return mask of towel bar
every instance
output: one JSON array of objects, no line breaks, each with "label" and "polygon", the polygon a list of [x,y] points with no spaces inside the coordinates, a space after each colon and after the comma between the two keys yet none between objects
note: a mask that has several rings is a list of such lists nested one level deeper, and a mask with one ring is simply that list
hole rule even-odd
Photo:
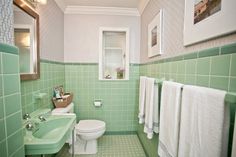
[{"label": "towel bar", "polygon": [[[230,122],[229,135],[228,148],[229,146],[228,153],[228,157],[231,157],[232,150],[233,140],[233,136],[236,136],[236,135],[232,135],[234,134],[234,128],[235,118],[236,106],[235,108],[236,102],[236,93],[231,92],[227,92],[225,97],[225,101],[230,107]],[[156,79],[155,82],[156,85],[161,86],[163,82],[166,79]]]},{"label": "towel bar", "polygon": [[232,104],[236,104],[236,93],[228,92],[225,97],[225,101],[228,103]]},{"label": "towel bar", "polygon": [[[236,93],[230,92],[228,92],[225,97],[225,102],[232,104],[235,104],[236,106]],[[162,79],[156,79],[155,82],[155,84],[159,85],[163,85],[162,84],[164,80]]]}]

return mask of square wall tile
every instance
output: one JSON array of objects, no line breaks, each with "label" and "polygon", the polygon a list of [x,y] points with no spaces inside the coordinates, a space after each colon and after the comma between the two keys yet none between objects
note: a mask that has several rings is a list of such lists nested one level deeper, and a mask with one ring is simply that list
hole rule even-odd
[{"label": "square wall tile", "polygon": [[197,60],[195,59],[190,59],[192,60],[187,60],[186,63],[186,74],[190,75],[191,74],[195,74],[196,72],[196,68]]},{"label": "square wall tile", "polygon": [[2,75],[0,75],[0,98],[3,94],[3,84]]},{"label": "square wall tile", "polygon": [[236,92],[236,77],[232,78],[234,77],[230,78],[230,82],[229,91],[232,92]]},{"label": "square wall tile", "polygon": [[7,95],[13,94],[17,92],[20,92],[20,87],[19,82],[20,78],[18,74],[14,75],[5,75],[3,76],[4,84],[4,94]]},{"label": "square wall tile", "polygon": [[172,73],[176,74],[177,72],[177,67],[178,69],[177,65],[177,62],[172,62],[171,67],[171,73],[174,74]]},{"label": "square wall tile", "polygon": [[4,53],[0,52],[0,64],[1,62],[0,67],[0,74],[2,74],[2,54]]},{"label": "square wall tile", "polygon": [[196,83],[196,75],[186,75],[185,78],[185,84],[190,85],[195,85]]},{"label": "square wall tile", "polygon": [[220,56],[212,57],[211,68],[211,75],[224,76],[229,76],[230,60],[230,55],[222,55]]},{"label": "square wall tile", "polygon": [[209,77],[211,76],[201,76],[199,75],[197,76],[196,85],[205,87],[209,87]]},{"label": "square wall tile", "polygon": [[21,118],[22,120],[21,112],[19,112],[17,113],[12,115],[8,117],[7,117],[6,121],[7,135],[8,136],[15,132],[21,128],[22,128],[22,123]]},{"label": "square wall tile", "polygon": [[178,61],[178,72],[177,70],[178,74],[185,74],[185,61]]},{"label": "square wall tile", "polygon": [[15,94],[13,95],[12,95],[4,97],[5,101],[5,108],[6,116],[7,116],[20,110],[21,108],[20,98],[20,94]]},{"label": "square wall tile", "polygon": [[17,55],[5,53],[2,54],[2,59],[3,73],[6,74],[14,74],[19,73],[19,56]]},{"label": "square wall tile", "polygon": [[211,76],[210,79],[210,87],[213,88],[223,90],[228,91],[228,87],[229,79],[228,77],[221,77]]},{"label": "square wall tile", "polygon": [[13,155],[16,151],[18,149],[23,146],[23,135],[24,137],[22,130],[20,130],[13,135],[9,137],[8,137],[7,141],[8,149],[8,154],[9,156]]},{"label": "square wall tile", "polygon": [[197,74],[204,75],[209,75],[210,71],[210,58],[208,57],[206,58],[201,58],[197,60]]},{"label": "square wall tile", "polygon": [[231,71],[230,75],[232,76],[236,76],[236,54],[234,54],[232,55],[231,64]]},{"label": "square wall tile", "polygon": [[4,140],[6,138],[5,129],[5,124],[4,119],[0,119],[0,127],[1,125],[0,130],[0,142]]},{"label": "square wall tile", "polygon": [[8,157],[7,152],[7,147],[6,140],[2,141],[0,143],[0,157]]},{"label": "square wall tile", "polygon": [[0,119],[4,118],[5,114],[4,113],[4,108],[3,99],[4,98],[0,97]]},{"label": "square wall tile", "polygon": [[18,151],[14,153],[12,157],[25,157],[25,153],[24,146],[22,146]]}]

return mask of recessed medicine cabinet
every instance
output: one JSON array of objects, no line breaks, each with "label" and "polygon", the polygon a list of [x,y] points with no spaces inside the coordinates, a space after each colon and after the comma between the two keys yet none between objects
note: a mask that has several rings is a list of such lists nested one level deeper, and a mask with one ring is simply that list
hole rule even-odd
[{"label": "recessed medicine cabinet", "polygon": [[128,80],[129,78],[129,29],[127,28],[106,28],[102,27],[101,29],[100,27],[99,40],[99,80]]}]

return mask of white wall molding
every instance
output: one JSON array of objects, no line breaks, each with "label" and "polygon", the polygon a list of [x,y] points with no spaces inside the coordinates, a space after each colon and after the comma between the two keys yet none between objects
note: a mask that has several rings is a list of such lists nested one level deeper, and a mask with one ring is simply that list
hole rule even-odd
[{"label": "white wall molding", "polygon": [[115,15],[132,16],[140,16],[139,12],[137,8],[129,8],[111,7],[106,7],[88,6],[67,6],[65,9],[64,13],[67,14],[85,14],[106,15]]},{"label": "white wall molding", "polygon": [[150,0],[140,0],[139,2],[138,9],[141,16],[142,14]]}]

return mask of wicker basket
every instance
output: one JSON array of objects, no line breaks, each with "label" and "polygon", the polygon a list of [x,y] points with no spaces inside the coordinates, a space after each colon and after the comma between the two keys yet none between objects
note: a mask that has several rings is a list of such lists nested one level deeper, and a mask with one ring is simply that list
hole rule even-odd
[{"label": "wicker basket", "polygon": [[62,97],[64,98],[60,99],[52,98],[52,100],[54,104],[55,107],[58,108],[63,108],[69,105],[72,101],[73,97],[73,93],[70,93],[68,96],[66,95]]}]

